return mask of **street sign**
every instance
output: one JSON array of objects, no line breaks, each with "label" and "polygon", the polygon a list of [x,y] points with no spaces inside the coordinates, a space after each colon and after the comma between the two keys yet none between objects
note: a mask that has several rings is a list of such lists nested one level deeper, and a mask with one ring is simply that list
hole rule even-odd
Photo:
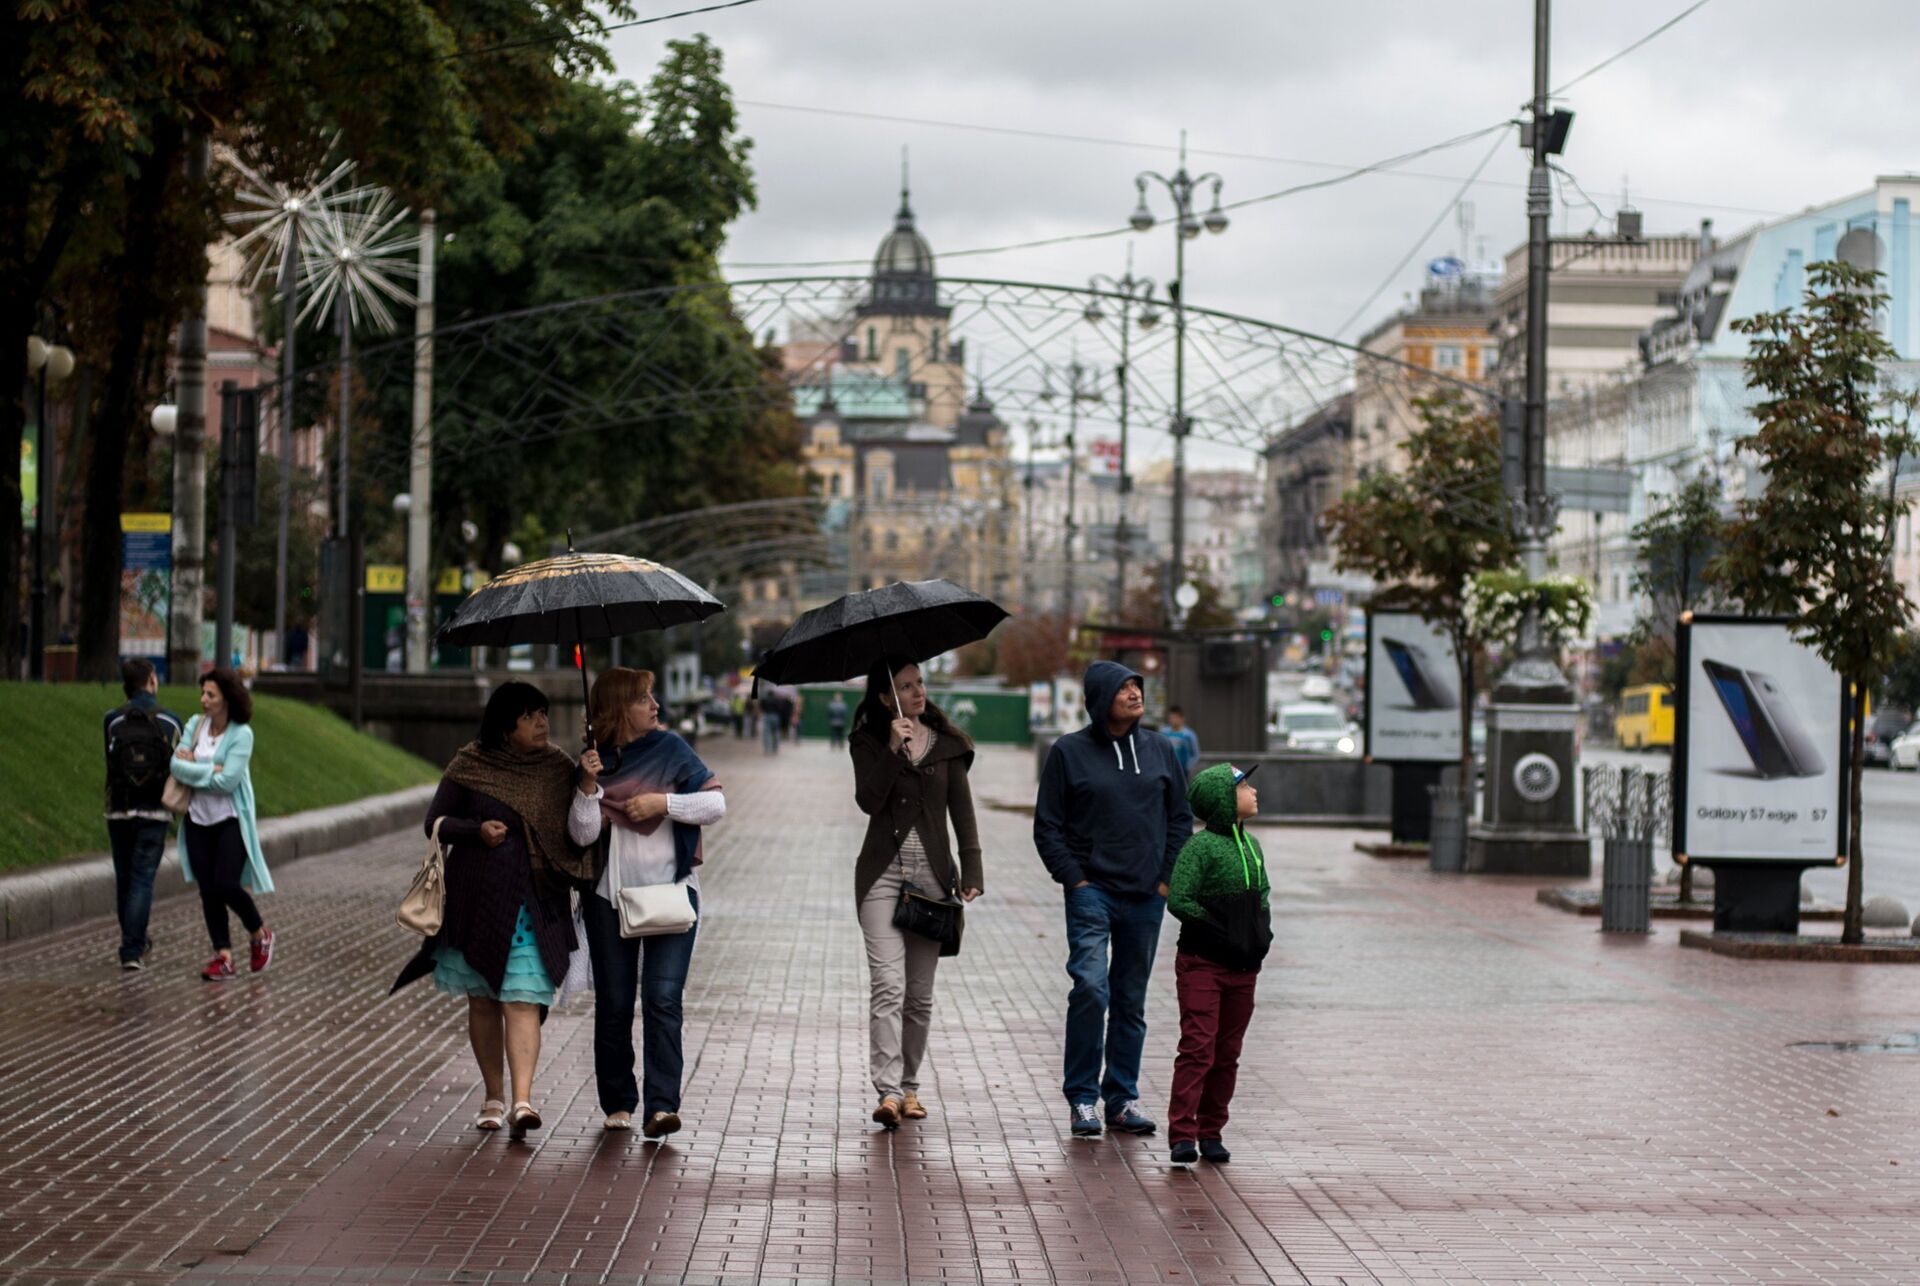
[{"label": "street sign", "polygon": [[1174,591],[1174,603],[1184,611],[1191,610],[1198,603],[1200,596],[1198,588],[1191,582],[1184,582]]}]

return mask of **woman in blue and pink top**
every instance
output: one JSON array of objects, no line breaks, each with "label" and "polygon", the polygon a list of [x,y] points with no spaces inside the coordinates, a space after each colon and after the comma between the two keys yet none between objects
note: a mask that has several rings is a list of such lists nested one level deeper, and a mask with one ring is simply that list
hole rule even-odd
[{"label": "woman in blue and pink top", "polygon": [[682,1000],[698,925],[682,933],[631,939],[620,936],[619,889],[683,881],[698,914],[701,828],[723,819],[727,807],[718,781],[685,741],[660,725],[652,672],[615,667],[594,682],[589,705],[604,768],[594,795],[575,799],[568,829],[579,842],[594,844],[594,877],[580,897],[595,990],[594,1054],[598,1094],[607,1130],[627,1130],[643,1101],[634,1073],[633,1027],[637,997],[642,1024],[644,1065],[644,1136],[656,1140],[681,1129]]}]

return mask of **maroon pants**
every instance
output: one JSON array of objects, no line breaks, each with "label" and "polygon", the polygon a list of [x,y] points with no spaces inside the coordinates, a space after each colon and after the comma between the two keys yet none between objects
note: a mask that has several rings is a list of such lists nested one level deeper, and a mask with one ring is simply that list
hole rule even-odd
[{"label": "maroon pants", "polygon": [[1235,1086],[1243,1038],[1255,1006],[1256,971],[1233,971],[1194,954],[1179,952],[1175,964],[1181,1035],[1173,1072],[1168,1138],[1173,1142],[1221,1137],[1228,1121],[1228,1108]]}]

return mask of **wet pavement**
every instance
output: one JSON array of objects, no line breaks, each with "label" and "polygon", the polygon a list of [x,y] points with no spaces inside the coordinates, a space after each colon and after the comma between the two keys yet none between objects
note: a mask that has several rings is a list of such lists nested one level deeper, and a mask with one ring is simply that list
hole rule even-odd
[{"label": "wet pavement", "polygon": [[[1266,831],[1279,941],[1262,981],[1229,1135],[1231,1166],[1172,1171],[1161,1139],[1070,1140],[1058,1086],[1066,984],[1058,892],[1044,878],[1020,812],[982,808],[989,892],[970,915],[965,954],[941,965],[927,1096],[933,1117],[886,1136],[866,1119],[864,962],[851,902],[851,867],[862,829],[845,760],[812,743],[764,760],[748,742],[710,744],[733,814],[709,836],[704,922],[687,1001],[687,1129],[663,1147],[600,1130],[584,1001],[552,1017],[536,1093],[548,1127],[521,1145],[470,1128],[480,1097],[458,1005],[423,986],[383,996],[413,942],[390,918],[422,847],[410,834],[286,866],[264,907],[281,952],[268,974],[208,986],[197,902],[174,898],[156,908],[153,968],[122,976],[103,922],[0,949],[0,1077],[8,1121],[0,1148],[0,1281],[620,1281],[1231,1282],[1914,1282],[1920,1266],[1920,968],[1744,963],[1677,948],[1675,924],[1626,940],[1533,902],[1536,880],[1446,877],[1353,854],[1350,832]],[[1144,1092],[1162,1116],[1176,1031],[1170,921],[1152,994]],[[988,749],[975,768],[976,795],[1008,805],[1031,800],[1031,756]],[[1801,1043],[1879,1042],[1882,1053],[1813,1048]]]}]

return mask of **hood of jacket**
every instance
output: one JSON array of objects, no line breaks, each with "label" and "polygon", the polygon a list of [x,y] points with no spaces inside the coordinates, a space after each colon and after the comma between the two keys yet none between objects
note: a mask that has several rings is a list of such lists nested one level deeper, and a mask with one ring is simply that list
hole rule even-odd
[{"label": "hood of jacket", "polygon": [[[1143,683],[1142,677],[1136,672],[1116,662],[1101,660],[1090,664],[1083,679],[1084,702],[1095,737],[1114,740],[1108,729],[1108,713],[1117,694],[1128,681]],[[1120,734],[1124,739],[1131,726]]]},{"label": "hood of jacket", "polygon": [[1187,796],[1195,817],[1210,830],[1219,834],[1231,834],[1238,820],[1237,799],[1237,784],[1234,780],[1234,769],[1229,764],[1219,764],[1205,770],[1194,777],[1187,787]]}]

